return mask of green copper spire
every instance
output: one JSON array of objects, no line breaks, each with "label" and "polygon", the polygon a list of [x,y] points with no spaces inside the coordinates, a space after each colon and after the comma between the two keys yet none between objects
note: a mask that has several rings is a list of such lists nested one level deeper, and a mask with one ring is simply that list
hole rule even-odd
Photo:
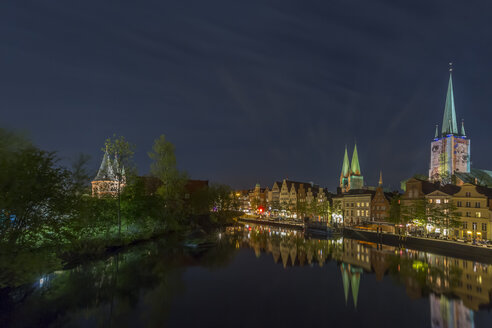
[{"label": "green copper spire", "polygon": [[438,137],[438,124],[436,124],[435,137],[433,138],[437,139]]},{"label": "green copper spire", "polygon": [[443,136],[450,134],[458,135],[458,130],[456,118],[454,99],[453,91],[452,78],[452,67],[450,67],[450,76],[449,80],[444,113],[442,127],[442,132]]},{"label": "green copper spire", "polygon": [[342,168],[342,176],[344,177],[348,177],[349,175],[349,166],[350,166],[348,157],[347,148],[348,147],[345,147],[345,151]]},{"label": "green copper spire", "polygon": [[464,120],[462,120],[461,130],[461,134],[462,136],[466,136],[464,125]]},{"label": "green copper spire", "polygon": [[357,147],[355,143],[354,148],[354,150],[351,163],[351,169],[352,173],[356,175],[360,175],[360,167],[358,158]]}]

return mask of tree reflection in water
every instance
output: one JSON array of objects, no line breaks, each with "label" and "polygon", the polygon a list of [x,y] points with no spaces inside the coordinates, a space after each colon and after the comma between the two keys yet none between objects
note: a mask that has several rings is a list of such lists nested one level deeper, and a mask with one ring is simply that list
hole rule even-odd
[{"label": "tree reflection in water", "polygon": [[[186,267],[197,265],[216,267],[224,265],[233,257],[235,250],[226,244],[205,250],[184,248],[177,242],[160,241],[134,247],[129,251],[115,255],[103,260],[81,265],[69,270],[57,271],[37,278],[34,283],[15,288],[4,287],[0,292],[0,326],[32,327],[43,326],[85,325],[106,327],[149,326],[161,326],[165,324],[172,299],[184,290],[182,275]],[[134,316],[134,310],[138,310],[139,316]]]},{"label": "tree reflection in water", "polygon": [[[404,286],[409,299],[429,298],[432,326],[472,327],[475,312],[490,306],[490,297],[492,289],[492,269],[490,265],[417,251],[392,247],[343,238],[325,240],[304,238],[303,232],[262,226],[235,226],[227,229],[225,233],[209,235],[216,245],[204,248],[188,248],[178,241],[161,240],[135,246],[128,250],[100,260],[33,278],[34,273],[23,267],[9,267],[8,263],[1,263],[4,272],[25,272],[25,276],[16,280],[4,274],[0,277],[8,277],[2,284],[0,291],[0,326],[32,327],[37,326],[99,326],[110,327],[145,326],[165,326],[175,299],[185,293],[187,283],[183,279],[184,273],[189,267],[223,268],[228,267],[240,249],[251,249],[257,257],[272,256],[273,262],[287,270],[293,267],[323,266],[331,261],[337,262],[343,294],[331,296],[357,309],[361,308],[359,292],[364,284],[364,275],[373,274],[377,281],[392,279],[396,285]],[[17,288],[16,281],[32,281]]]}]

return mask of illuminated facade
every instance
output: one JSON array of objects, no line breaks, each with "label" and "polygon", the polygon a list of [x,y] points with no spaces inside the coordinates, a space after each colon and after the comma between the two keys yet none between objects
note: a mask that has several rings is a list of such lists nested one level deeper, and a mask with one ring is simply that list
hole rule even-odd
[{"label": "illuminated facade", "polygon": [[451,182],[451,177],[456,173],[470,173],[470,140],[466,136],[463,121],[460,131],[458,131],[454,100],[451,70],[450,68],[450,76],[449,80],[444,113],[442,125],[441,134],[439,133],[437,125],[434,139],[431,144],[431,157],[429,173],[429,179],[432,181],[441,181],[443,184]]},{"label": "illuminated facade", "polygon": [[364,185],[363,177],[361,174],[360,166],[358,156],[357,147],[355,144],[351,163],[349,164],[347,149],[345,147],[345,151],[342,167],[339,186],[342,192],[347,192],[352,189],[362,189]]},{"label": "illuminated facade", "polygon": [[100,167],[96,176],[91,183],[92,187],[92,194],[94,197],[115,196],[126,186],[126,178],[124,166],[120,168],[118,164],[118,160],[116,156],[113,162],[111,162],[107,149],[106,148]]}]

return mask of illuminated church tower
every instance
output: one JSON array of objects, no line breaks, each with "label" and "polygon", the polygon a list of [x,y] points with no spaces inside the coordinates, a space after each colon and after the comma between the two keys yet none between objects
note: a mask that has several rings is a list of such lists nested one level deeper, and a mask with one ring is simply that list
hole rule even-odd
[{"label": "illuminated church tower", "polygon": [[355,144],[351,163],[350,165],[349,162],[347,148],[345,148],[345,151],[340,178],[340,187],[342,192],[346,192],[352,189],[362,189],[364,184],[363,181],[363,177],[361,174],[360,166],[358,158],[357,146]]},{"label": "illuminated church tower", "polygon": [[434,139],[431,144],[431,157],[429,173],[429,179],[432,181],[441,181],[441,183],[450,183],[452,177],[455,172],[466,173],[470,173],[470,140],[466,136],[463,121],[459,132],[456,116],[453,92],[452,77],[452,67],[450,67],[450,74],[446,98],[445,107],[442,125],[440,136],[437,125]]}]

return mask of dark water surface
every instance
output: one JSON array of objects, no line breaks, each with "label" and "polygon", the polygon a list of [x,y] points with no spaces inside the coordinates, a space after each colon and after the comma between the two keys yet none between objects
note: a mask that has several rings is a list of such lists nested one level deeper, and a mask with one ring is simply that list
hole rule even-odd
[{"label": "dark water surface", "polygon": [[[27,327],[53,326],[74,327],[316,327],[492,327],[491,295],[492,291],[492,266],[471,261],[341,238],[329,240],[307,239],[300,232],[258,226],[230,228],[225,232],[210,235],[185,246],[181,243],[165,240],[139,245],[126,252],[69,270],[56,272],[42,276],[31,284],[16,288],[0,290],[0,326]],[[203,247],[191,247],[201,243]]]}]

